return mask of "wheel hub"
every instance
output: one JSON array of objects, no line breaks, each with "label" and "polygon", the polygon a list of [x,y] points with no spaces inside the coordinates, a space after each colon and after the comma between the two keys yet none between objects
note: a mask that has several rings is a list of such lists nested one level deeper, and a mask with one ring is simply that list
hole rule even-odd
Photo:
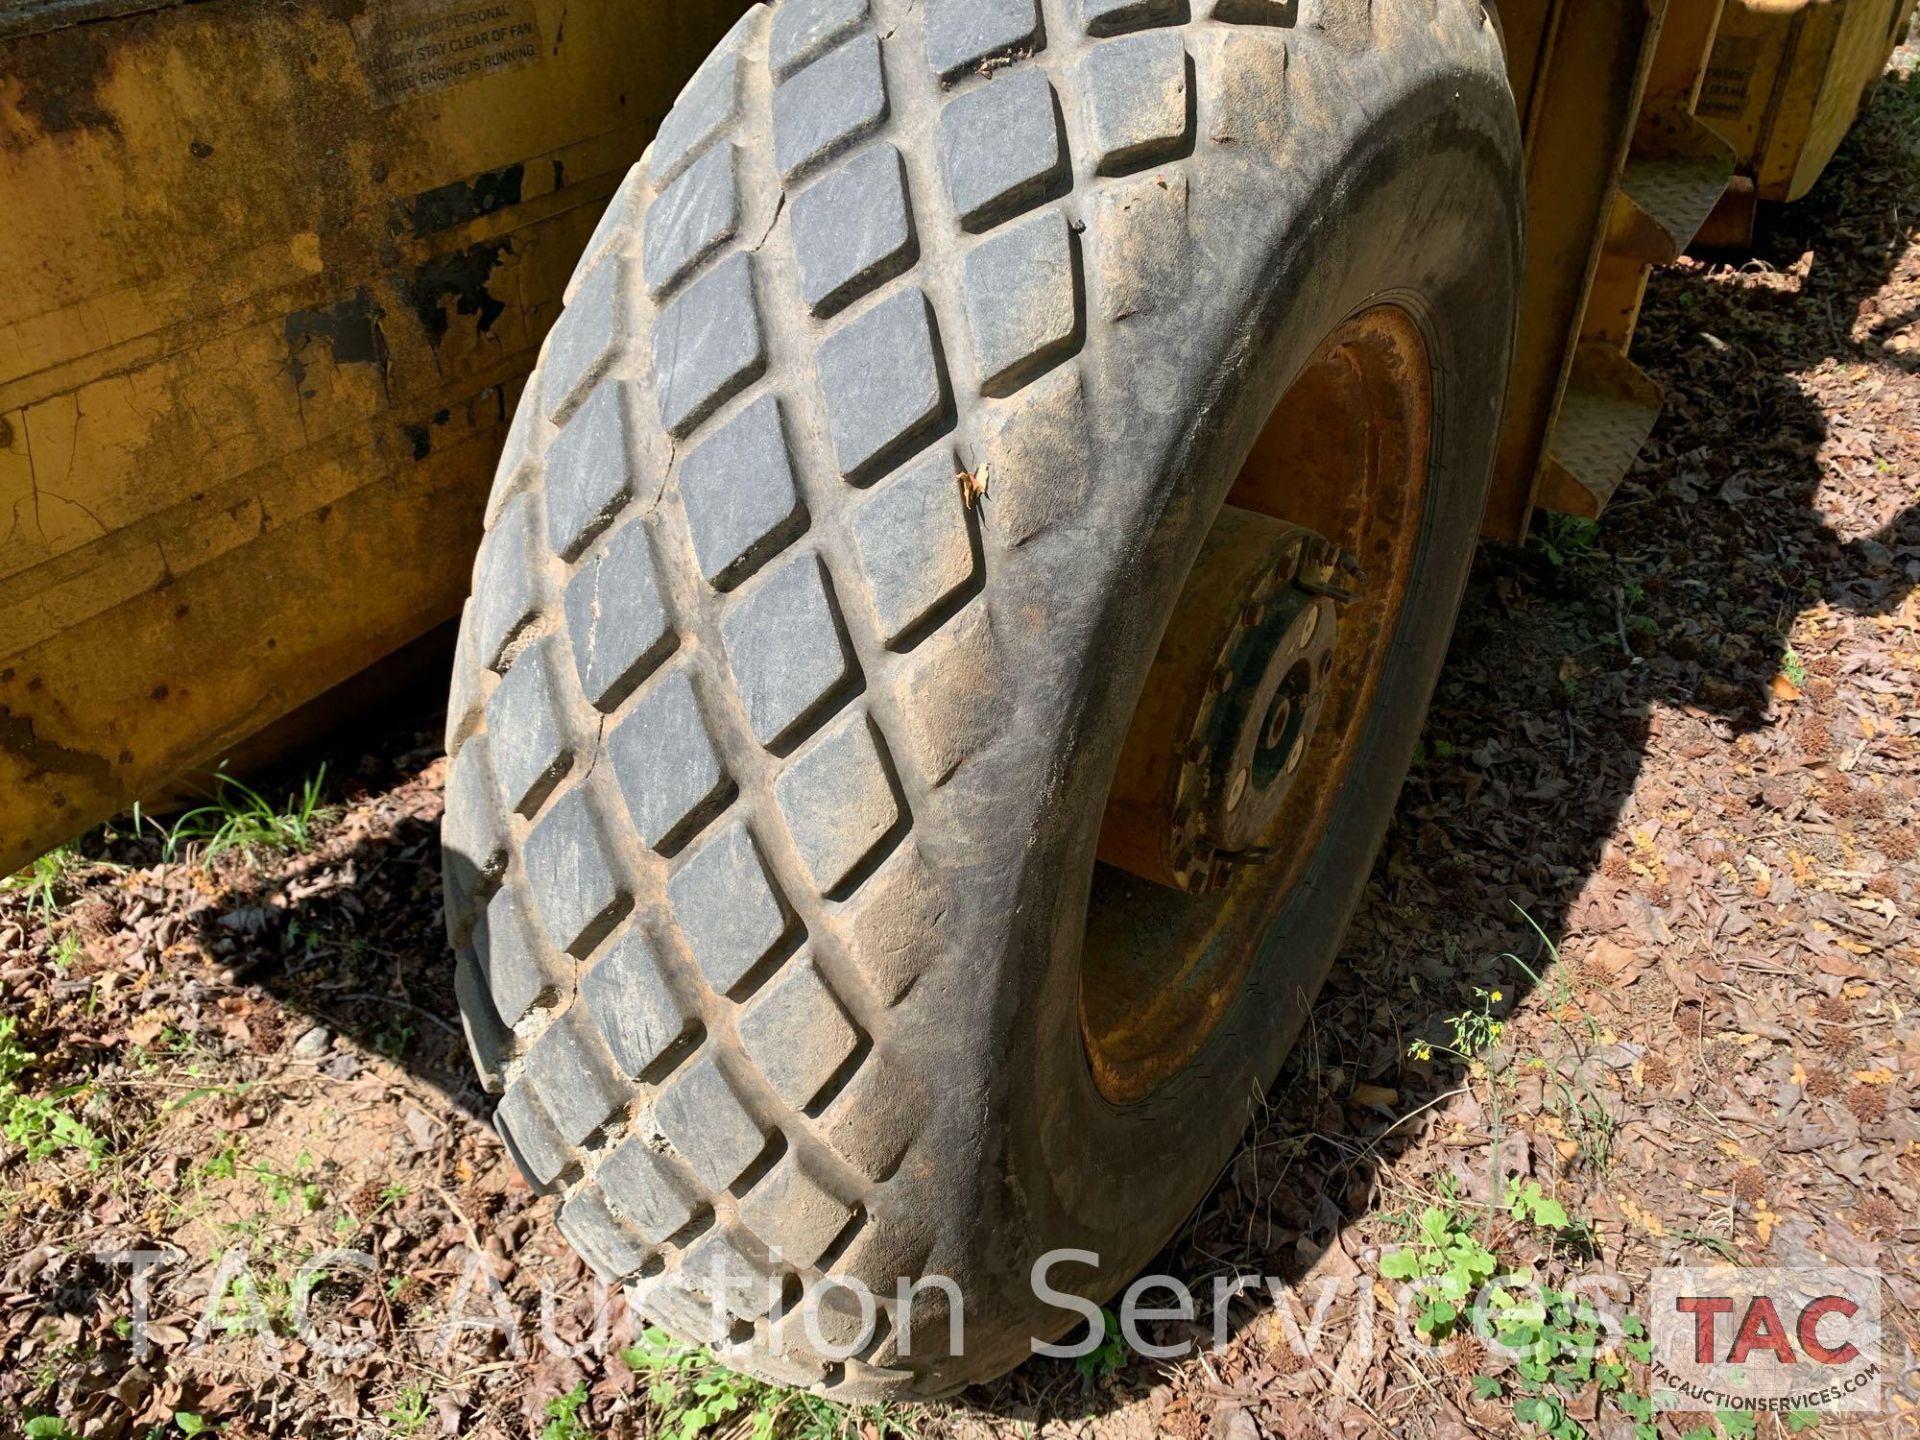
[{"label": "wheel hub", "polygon": [[1311,530],[1229,505],[1214,528],[1177,606],[1148,683],[1148,696],[1127,739],[1101,842],[1100,858],[1147,879],[1203,895],[1225,883],[1236,865],[1265,861],[1284,838],[1271,833],[1295,780],[1328,691],[1339,634],[1338,606],[1353,596],[1354,573],[1331,542]]},{"label": "wheel hub", "polygon": [[1279,811],[1321,708],[1339,622],[1332,602],[1290,584],[1244,611],[1239,642],[1229,660],[1231,688],[1214,709],[1205,734],[1193,737],[1209,757],[1202,783],[1211,803],[1199,815],[1199,841],[1223,855],[1243,855],[1255,850]]}]

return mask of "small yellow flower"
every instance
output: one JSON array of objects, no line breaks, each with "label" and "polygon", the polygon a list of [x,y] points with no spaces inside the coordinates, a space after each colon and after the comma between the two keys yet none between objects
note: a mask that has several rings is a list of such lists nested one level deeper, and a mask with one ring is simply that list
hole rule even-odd
[{"label": "small yellow flower", "polygon": [[1491,992],[1490,999],[1492,1003],[1499,1003],[1503,1001],[1504,995],[1501,990],[1495,990]]}]

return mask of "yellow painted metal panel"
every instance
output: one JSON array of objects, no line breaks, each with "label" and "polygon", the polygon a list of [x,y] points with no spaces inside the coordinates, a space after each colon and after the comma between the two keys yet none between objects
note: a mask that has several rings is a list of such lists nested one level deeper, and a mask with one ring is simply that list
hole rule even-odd
[{"label": "yellow painted metal panel", "polygon": [[1802,197],[1816,181],[1856,117],[1865,94],[1884,69],[1890,51],[1912,16],[1915,0],[1728,0],[1699,113],[1735,147],[1740,173],[1753,182],[1753,193],[1764,200],[1789,201]]},{"label": "yellow painted metal panel", "polygon": [[137,6],[41,0],[0,11],[0,192],[7,200],[0,291],[0,872],[155,790],[446,619],[462,598],[487,480],[515,398],[600,208],[693,68],[745,6],[745,0],[580,7],[552,0],[348,0],[296,6],[241,0]]}]

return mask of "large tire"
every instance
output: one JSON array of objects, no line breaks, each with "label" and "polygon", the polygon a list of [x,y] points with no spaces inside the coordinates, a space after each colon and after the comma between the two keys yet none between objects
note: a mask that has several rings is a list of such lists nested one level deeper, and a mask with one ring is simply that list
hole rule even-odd
[{"label": "large tire", "polygon": [[[1162,1245],[1224,1165],[1328,966],[1382,836],[1447,641],[1477,529],[1505,388],[1521,253],[1517,127],[1495,31],[1476,0],[1041,0],[914,0],[789,0],[750,11],[687,87],[595,234],[511,430],[464,623],[450,716],[445,887],[465,1018],[504,1140],[580,1251],[671,1332],[718,1343],[735,1365],[847,1398],[936,1396],[1003,1371],[1074,1318],[1031,1292],[1028,1268],[1041,1252],[1071,1246],[1101,1257],[1053,1282],[1104,1299]],[[1330,824],[1200,1051],[1142,1100],[1115,1104],[1092,1082],[1079,1016],[1079,952],[1105,798],[1132,712],[1186,574],[1262,424],[1323,337],[1382,296],[1416,318],[1432,361],[1432,447],[1411,586]],[[898,1276],[947,1275],[964,1298],[964,1354],[924,1295],[907,1355],[886,1313]],[[849,1360],[821,1354],[792,1302],[824,1294],[817,1334],[829,1348],[858,1326],[830,1276],[860,1280],[883,1297],[877,1335]]]}]

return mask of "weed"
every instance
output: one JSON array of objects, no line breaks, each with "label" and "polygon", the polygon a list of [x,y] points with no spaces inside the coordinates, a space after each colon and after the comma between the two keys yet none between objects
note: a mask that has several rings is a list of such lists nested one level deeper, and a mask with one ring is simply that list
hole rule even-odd
[{"label": "weed", "polygon": [[19,1082],[38,1057],[15,1039],[17,1021],[12,1017],[0,1018],[0,1132],[12,1145],[20,1147],[29,1161],[38,1161],[71,1148],[85,1153],[91,1166],[97,1164],[105,1153],[105,1144],[95,1132],[70,1111],[64,1102],[86,1091],[86,1085],[66,1086],[45,1097],[24,1093]]},{"label": "weed", "polygon": [[866,1440],[886,1440],[890,1436],[911,1440],[914,1434],[902,1412],[885,1404],[848,1407],[801,1391],[788,1395],[783,1427],[793,1440],[840,1440],[844,1437],[857,1435]]},{"label": "weed", "polygon": [[184,1436],[193,1437],[217,1433],[218,1426],[206,1420],[199,1414],[187,1411],[175,1411],[174,1420],[176,1426]]},{"label": "weed", "polygon": [[49,1415],[36,1415],[25,1418],[23,1433],[25,1440],[78,1440],[75,1434],[63,1419]]},{"label": "weed", "polygon": [[298,1196],[302,1210],[309,1213],[322,1207],[325,1201],[325,1187],[304,1177],[314,1164],[313,1157],[303,1150],[295,1158],[289,1171],[281,1172],[266,1164],[252,1166],[254,1173],[261,1181],[276,1206],[285,1206]]},{"label": "weed", "polygon": [[203,867],[229,852],[278,854],[310,848],[320,827],[334,817],[333,808],[322,805],[326,768],[323,764],[296,794],[290,794],[278,808],[257,791],[223,772],[217,775],[211,802],[186,813],[164,830],[163,859],[173,861],[185,850],[195,850]]},{"label": "weed", "polygon": [[1696,1244],[1710,1251],[1727,1264],[1734,1265],[1741,1263],[1741,1251],[1724,1237],[1690,1229],[1676,1229],[1671,1232],[1672,1238]]},{"label": "weed", "polygon": [[[1635,1440],[1656,1440],[1652,1399],[1630,1383],[1630,1372],[1620,1353],[1644,1364],[1650,1354],[1644,1326],[1636,1317],[1624,1316],[1618,1352],[1609,1344],[1605,1325],[1589,1303],[1565,1292],[1543,1287],[1536,1296],[1512,1297],[1494,1321],[1496,1336],[1519,1356],[1508,1380],[1496,1383],[1511,1399],[1514,1419],[1532,1425],[1556,1440],[1586,1440],[1585,1426],[1569,1414],[1567,1402],[1592,1384],[1602,1402],[1608,1402],[1632,1423]],[[1483,1383],[1475,1389],[1486,1399]]]},{"label": "weed", "polygon": [[64,975],[79,956],[81,946],[79,936],[70,930],[58,938],[53,944],[50,955],[51,962],[56,971]]},{"label": "weed", "polygon": [[1807,681],[1807,670],[1803,659],[1792,646],[1787,646],[1781,658],[1780,667],[1781,673],[1791,685],[1797,688],[1804,687]]},{"label": "weed", "polygon": [[1104,1338],[1101,1344],[1090,1352],[1076,1359],[1075,1364],[1084,1384],[1091,1386],[1108,1379],[1126,1367],[1129,1357],[1129,1352],[1114,1315],[1103,1307]]},{"label": "weed", "polygon": [[[1496,1274],[1499,1262],[1456,1207],[1458,1190],[1448,1185],[1445,1204],[1425,1207],[1419,1218],[1414,1242],[1383,1257],[1380,1272],[1387,1279],[1421,1282],[1422,1292],[1433,1291],[1439,1299],[1430,1299],[1418,1322],[1420,1330],[1440,1339],[1451,1333],[1466,1301]],[[1559,1239],[1580,1241],[1588,1227],[1573,1220],[1560,1201],[1546,1194],[1538,1180],[1529,1180],[1513,1189],[1500,1204],[1487,1208],[1490,1216],[1496,1210]]]},{"label": "weed", "polygon": [[1447,1022],[1452,1032],[1452,1044],[1416,1040],[1409,1047],[1409,1055],[1418,1060],[1431,1060],[1437,1050],[1446,1052],[1463,1061],[1470,1062],[1497,1043],[1504,1031],[1504,1022],[1495,1017],[1494,1008],[1506,999],[1503,991],[1474,987],[1472,993],[1479,1006],[1448,1018]]},{"label": "weed", "polygon": [[1379,1270],[1386,1279],[1416,1282],[1420,1288],[1423,1307],[1416,1323],[1423,1332],[1437,1339],[1449,1336],[1470,1300],[1498,1271],[1498,1259],[1472,1232],[1467,1223],[1451,1207],[1429,1206],[1421,1213],[1416,1241],[1382,1257]]},{"label": "weed", "polygon": [[588,1399],[586,1383],[582,1381],[566,1394],[549,1401],[545,1408],[547,1423],[541,1428],[539,1440],[594,1440],[580,1413]]},{"label": "weed", "polygon": [[1552,1089],[1545,1095],[1544,1108],[1547,1114],[1558,1119],[1565,1134],[1577,1147],[1574,1158],[1595,1171],[1606,1171],[1612,1158],[1613,1137],[1617,1124],[1615,1117],[1594,1095],[1589,1084],[1582,1077],[1578,1089],[1565,1078],[1554,1078]]},{"label": "weed", "polygon": [[[1716,1425],[1701,1425],[1681,1433],[1681,1440],[1719,1440],[1723,1436],[1730,1440],[1748,1440],[1758,1434],[1757,1414],[1749,1411],[1720,1410],[1715,1412]],[[1788,1414],[1787,1423],[1791,1433],[1798,1433],[1818,1422],[1817,1412],[1795,1411]]]},{"label": "weed", "polygon": [[402,1391],[393,1408],[383,1413],[381,1417],[392,1432],[403,1440],[409,1440],[426,1427],[432,1417],[424,1390],[418,1387],[409,1387]]},{"label": "weed", "polygon": [[1557,568],[1595,551],[1600,525],[1594,520],[1553,512],[1545,512],[1541,518],[1541,523],[1533,538],[1538,540],[1550,564]]},{"label": "weed", "polygon": [[657,1327],[645,1327],[638,1343],[621,1351],[622,1358],[635,1373],[649,1378],[648,1397],[659,1415],[658,1434],[692,1440],[725,1421],[747,1422],[747,1433],[756,1440],[770,1440],[778,1410],[778,1397],[773,1388],[720,1366],[708,1348],[682,1345]]},{"label": "weed", "polygon": [[27,913],[30,917],[37,911],[43,919],[50,920],[61,907],[64,882],[68,874],[80,861],[80,856],[69,846],[62,846],[40,856],[16,874],[0,879],[0,890],[14,891],[24,896]]},{"label": "weed", "polygon": [[1567,1232],[1574,1224],[1561,1202],[1545,1194],[1538,1180],[1528,1180],[1513,1193],[1509,1202],[1509,1210],[1512,1215],[1537,1227],[1558,1232]]},{"label": "weed", "polygon": [[384,1056],[397,1062],[404,1059],[417,1033],[414,1026],[398,1018],[389,1018],[372,1037],[374,1048]]},{"label": "weed", "polygon": [[657,1415],[652,1433],[666,1440],[691,1440],[713,1431],[765,1440],[779,1434],[789,1440],[835,1440],[850,1433],[866,1436],[868,1440],[911,1439],[913,1432],[901,1412],[887,1405],[848,1407],[821,1397],[773,1386],[726,1369],[707,1348],[681,1344],[651,1325],[644,1330],[638,1343],[619,1352],[630,1369],[648,1380],[648,1398]]},{"label": "weed", "polygon": [[[1635,1440],[1655,1440],[1652,1399],[1631,1384],[1626,1358],[1645,1364],[1651,1356],[1644,1326],[1636,1317],[1624,1317],[1616,1339],[1593,1305],[1576,1295],[1548,1287],[1534,1287],[1524,1274],[1514,1290],[1497,1278],[1498,1260],[1456,1209],[1450,1192],[1448,1204],[1429,1206],[1421,1213],[1417,1239],[1381,1258],[1380,1271],[1384,1278],[1413,1282],[1420,1294],[1417,1327],[1435,1342],[1453,1335],[1477,1295],[1487,1306],[1475,1319],[1476,1333],[1500,1346],[1515,1362],[1503,1375],[1478,1375],[1472,1386],[1475,1399],[1508,1401],[1515,1420],[1558,1440],[1585,1440],[1587,1429],[1569,1413],[1569,1402],[1591,1387],[1632,1424]],[[1537,1180],[1529,1180],[1512,1191],[1499,1211],[1560,1241],[1582,1241],[1590,1227],[1570,1216],[1561,1202],[1545,1193]]]}]

